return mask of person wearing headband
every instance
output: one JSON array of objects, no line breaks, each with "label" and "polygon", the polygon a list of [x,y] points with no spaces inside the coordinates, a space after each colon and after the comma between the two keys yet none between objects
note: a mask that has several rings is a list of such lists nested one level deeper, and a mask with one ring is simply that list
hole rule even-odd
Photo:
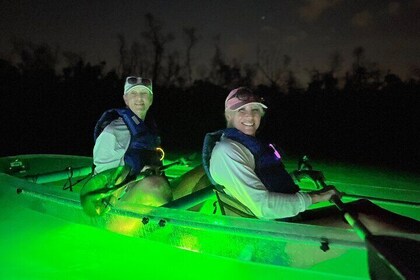
[{"label": "person wearing headband", "polygon": [[[150,117],[148,111],[153,102],[153,95],[152,80],[143,77],[129,76],[125,81],[123,99],[127,107],[108,110],[101,117],[95,126],[94,135],[95,143],[93,151],[93,159],[95,167],[94,175],[84,186],[81,191],[81,203],[85,213],[91,216],[103,215],[114,206],[125,206],[141,204],[151,206],[160,206],[179,198],[208,185],[204,171],[200,165],[171,182],[171,187],[163,171],[167,166],[162,165],[164,153],[160,146],[161,141],[155,124]],[[125,219],[121,217],[108,223],[109,228],[120,232],[124,230],[136,230],[141,226],[136,219]]]},{"label": "person wearing headband", "polygon": [[159,169],[162,165],[162,153],[160,147],[160,138],[157,132],[157,127],[148,114],[149,109],[153,102],[153,93],[152,80],[147,78],[130,76],[125,79],[123,97],[126,107],[106,111],[100,118],[95,127],[94,136],[95,144],[93,150],[93,159],[95,167],[95,174],[99,174],[108,170],[114,169],[120,166],[125,166],[129,173],[127,177],[133,181],[137,176],[147,174],[147,178],[141,180],[128,185],[121,199],[154,206],[159,206],[172,200],[172,193],[168,182]]},{"label": "person wearing headband", "polygon": [[[309,193],[302,192],[284,167],[280,153],[276,149],[273,144],[266,143],[258,138],[257,133],[262,119],[267,108],[262,98],[255,94],[249,89],[245,87],[239,87],[230,92],[225,101],[225,116],[227,128],[219,131],[207,134],[204,141],[203,152],[203,165],[210,180],[215,186],[217,190],[222,192],[238,201],[248,209],[257,218],[333,226],[351,228],[344,221],[339,211],[333,206],[322,209],[308,210],[309,206],[316,203],[329,201],[333,195],[340,195],[335,188],[329,188],[315,192]],[[359,200],[348,204],[349,209],[357,213],[360,220],[373,232],[391,232],[420,233],[420,223],[413,219],[396,214],[379,207],[367,200]]]}]

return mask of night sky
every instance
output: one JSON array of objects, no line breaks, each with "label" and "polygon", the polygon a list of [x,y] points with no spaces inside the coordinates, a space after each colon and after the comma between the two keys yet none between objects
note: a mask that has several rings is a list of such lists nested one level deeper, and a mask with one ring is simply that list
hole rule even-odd
[{"label": "night sky", "polygon": [[220,33],[220,46],[227,62],[256,63],[257,48],[292,57],[290,68],[303,80],[308,76],[307,71],[315,68],[322,71],[329,69],[332,54],[337,51],[343,58],[342,71],[348,70],[353,60],[352,53],[355,47],[362,46],[365,50],[365,63],[377,63],[381,70],[390,69],[405,79],[411,77],[416,69],[420,69],[420,0],[393,1],[375,0],[366,1],[358,0],[346,1],[342,0],[284,1],[273,0],[245,1],[203,1],[199,0],[155,1],[110,1],[106,0],[78,1],[37,1],[3,0],[0,4],[0,58],[11,59],[11,38],[26,39],[38,44],[46,43],[53,47],[58,46],[60,51],[70,51],[83,54],[86,60],[94,64],[106,60],[108,69],[118,65],[118,45],[117,34],[124,34],[129,44],[135,41],[142,42],[141,32],[145,30],[145,14],[150,13],[162,24],[164,33],[172,33],[176,39],[168,45],[168,52],[178,50],[182,56],[185,51],[185,44],[182,33],[183,27],[195,27],[200,40],[193,51],[193,64],[196,68],[207,69],[214,51],[215,36]]},{"label": "night sky", "polygon": [[[155,115],[162,128],[162,138],[167,140],[165,147],[176,149],[186,148],[190,149],[201,148],[203,135],[224,125],[222,103],[231,81],[221,85],[211,76],[212,60],[218,44],[224,59],[223,63],[243,67],[250,63],[252,70],[261,69],[256,66],[258,49],[266,54],[271,63],[282,70],[283,77],[276,76],[280,90],[287,94],[277,96],[260,70],[252,80],[252,85],[272,102],[269,106],[273,111],[266,118],[270,120],[262,130],[269,139],[271,131],[282,131],[274,141],[290,153],[307,153],[311,155],[357,162],[377,162],[384,165],[418,170],[419,160],[418,139],[413,136],[420,126],[418,84],[420,80],[420,0],[393,1],[377,0],[257,0],[223,0],[124,1],[94,0],[88,1],[2,0],[0,4],[0,60],[7,60],[24,74],[17,76],[16,72],[3,73],[6,82],[0,85],[4,116],[25,116],[11,119],[0,127],[0,135],[8,135],[1,154],[36,153],[61,153],[90,155],[93,145],[91,136],[94,125],[104,110],[123,104],[115,85],[121,74],[118,34],[125,35],[128,51],[134,42],[147,47],[143,54],[152,55],[151,43],[141,34],[148,30],[146,16],[149,12],[161,26],[163,35],[172,34],[175,39],[166,46],[161,68],[167,70],[167,55],[179,51],[180,78],[185,74],[186,37],[183,28],[195,28],[199,39],[192,51],[193,79],[201,79],[215,84],[209,86],[203,81],[184,88],[172,80],[167,81],[162,72],[155,81],[156,88],[160,87],[162,99],[156,98],[153,110],[165,113]],[[48,72],[25,73],[23,65],[20,69],[19,60],[25,55],[13,49],[13,42],[22,40],[34,43],[34,50],[44,43],[57,50],[58,58],[52,84]],[[342,61],[339,68],[333,70],[335,77],[320,85],[313,70],[319,70],[323,74],[331,70],[332,58],[337,52]],[[66,60],[65,52],[77,53],[83,58],[82,77],[73,81],[70,71],[79,70]],[[364,51],[358,68],[353,72],[352,65],[355,61],[354,50],[361,47]],[[286,93],[288,83],[283,83],[289,74],[294,74],[298,82]],[[364,78],[374,77],[366,85],[351,77],[366,70]],[[338,91],[327,89],[328,81],[337,82]],[[150,67],[142,72],[132,74],[151,75]],[[393,75],[387,75],[388,70],[400,76],[404,83]],[[284,65],[284,56],[290,57],[290,65]],[[212,115],[221,117],[216,122],[206,116]],[[191,123],[194,128],[193,135],[185,123]],[[67,127],[77,127],[77,136]],[[50,122],[50,116],[57,114],[54,124]],[[101,71],[104,78],[98,78],[95,71]],[[100,66],[101,61],[107,62],[104,70]],[[26,100],[21,107],[21,92]],[[31,79],[40,79],[32,86]],[[26,139],[35,139],[29,146]],[[117,68],[115,77],[110,71]]]}]

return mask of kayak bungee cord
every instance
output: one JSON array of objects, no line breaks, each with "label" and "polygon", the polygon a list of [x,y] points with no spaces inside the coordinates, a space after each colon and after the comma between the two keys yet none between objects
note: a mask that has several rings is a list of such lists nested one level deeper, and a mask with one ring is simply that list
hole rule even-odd
[{"label": "kayak bungee cord", "polygon": [[[92,172],[88,174],[84,177],[78,180],[74,183],[72,183],[72,179],[74,176],[74,171],[72,167],[70,166],[66,168],[69,172],[68,180],[65,183],[63,187],[63,191],[64,190],[70,189],[70,191],[73,191],[73,189],[72,187],[76,185],[86,179],[92,176],[93,175],[93,171]],[[93,170],[93,168],[91,169]]]}]

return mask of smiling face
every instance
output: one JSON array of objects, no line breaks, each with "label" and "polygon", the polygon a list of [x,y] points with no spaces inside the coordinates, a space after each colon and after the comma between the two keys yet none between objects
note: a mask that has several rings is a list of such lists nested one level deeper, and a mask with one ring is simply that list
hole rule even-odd
[{"label": "smiling face", "polygon": [[258,128],[259,128],[264,111],[261,105],[255,104],[248,104],[237,110],[233,111],[230,110],[225,113],[226,118],[228,127],[233,127],[246,134],[251,136],[255,136]]},{"label": "smiling face", "polygon": [[130,109],[139,117],[143,120],[144,120],[147,112],[151,105],[153,101],[153,97],[149,92],[148,90],[144,88],[138,87],[139,88],[134,88],[127,93],[123,96],[125,103],[128,107]]}]

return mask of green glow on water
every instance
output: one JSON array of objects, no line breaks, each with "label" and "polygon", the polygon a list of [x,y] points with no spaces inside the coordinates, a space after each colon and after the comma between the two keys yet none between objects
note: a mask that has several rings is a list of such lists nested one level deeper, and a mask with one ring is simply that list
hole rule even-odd
[{"label": "green glow on water", "polygon": [[[188,229],[176,230],[169,224],[158,232],[154,237],[157,241],[170,239],[172,243],[181,244],[184,250],[166,245],[159,242],[126,236],[95,227],[74,224],[18,206],[0,195],[0,200],[4,205],[0,226],[0,246],[2,250],[0,257],[0,279],[55,279],[59,278],[74,279],[84,279],[115,278],[123,276],[136,277],[140,274],[146,279],[161,279],[165,278],[178,279],[230,279],[238,277],[242,279],[276,279],[280,277],[288,279],[349,279],[344,276],[349,274],[362,279],[367,279],[367,268],[364,261],[360,261],[360,253],[356,251],[343,254],[329,255],[304,243],[299,243],[275,247],[268,241],[251,241],[246,248],[238,248],[234,242],[239,242],[225,232],[200,230],[193,236]],[[267,265],[251,262],[252,258],[266,257],[255,251],[255,244],[273,252],[272,258],[280,265]],[[240,260],[215,256],[201,253],[204,248],[208,253],[210,248],[215,252],[223,250],[233,255],[240,255]],[[331,264],[340,268],[340,275],[328,274]],[[213,211],[213,203],[205,203],[201,208],[206,211],[207,207]],[[293,261],[298,267],[287,267],[289,261]],[[294,259],[283,258],[285,252]],[[313,257],[317,253],[318,259],[314,264]],[[356,265],[357,272],[353,271]],[[324,257],[329,262],[324,262]]]},{"label": "green glow on water", "polygon": [[[66,222],[24,209],[14,208],[14,215],[2,220],[0,227],[1,233],[0,245],[2,249],[0,256],[0,261],[2,265],[0,272],[0,279],[55,279],[59,278],[72,279],[109,279],[123,276],[148,279],[230,279],[238,277],[242,279],[279,279],[278,277],[289,279],[340,279],[339,275],[327,275],[322,272],[322,264],[318,267],[319,271],[302,270],[251,263],[206,255],[174,248],[155,242],[125,236],[92,227],[73,224]],[[351,255],[345,259],[336,261],[337,265],[347,265],[351,259]],[[219,240],[210,238],[208,242],[216,242]],[[190,240],[186,242],[194,246],[194,240]],[[361,272],[362,278],[367,275]]]},{"label": "green glow on water", "polygon": [[[176,228],[170,224],[154,233],[152,240],[127,236],[91,226],[80,225],[65,221],[18,206],[10,198],[16,193],[0,193],[0,202],[2,206],[0,217],[0,279],[103,279],[127,277],[145,279],[308,279],[368,279],[368,272],[366,254],[360,250],[332,250],[325,253],[307,242],[283,243],[273,244],[269,241],[246,237],[249,246],[241,247],[235,246],[236,242],[240,242],[242,237],[233,238],[229,232]],[[354,167],[335,165],[316,165],[319,169],[324,170],[327,180],[342,183],[336,187],[350,186],[349,188],[366,195],[381,195],[395,197],[401,199],[413,199],[413,193],[418,193],[418,179],[410,177],[399,177],[393,174]],[[419,210],[391,205],[382,205],[387,208],[419,219]],[[262,264],[253,260],[268,257],[254,248],[266,248],[272,255],[274,265]],[[214,209],[213,201],[209,200],[197,208],[204,213],[212,213]],[[377,185],[389,187],[386,191],[360,187],[359,184],[373,186]],[[172,170],[173,174],[182,174],[189,169],[180,165]],[[211,255],[221,251],[226,255],[239,256],[235,259]],[[329,274],[331,267],[338,274]],[[394,190],[391,186],[397,186],[401,189]],[[157,241],[166,241],[167,245]],[[175,244],[180,248],[169,246]],[[292,268],[287,266],[293,262]]]}]

